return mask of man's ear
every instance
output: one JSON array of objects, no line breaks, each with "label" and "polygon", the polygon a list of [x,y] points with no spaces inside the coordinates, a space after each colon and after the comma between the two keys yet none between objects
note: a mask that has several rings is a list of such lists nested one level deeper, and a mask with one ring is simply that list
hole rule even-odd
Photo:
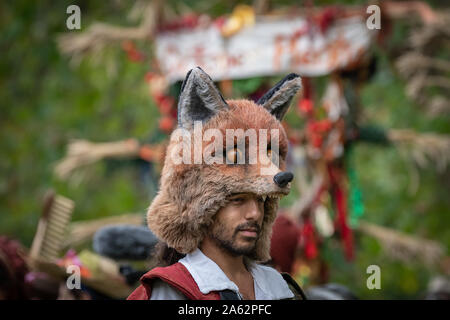
[{"label": "man's ear", "polygon": [[189,130],[189,129],[193,128],[194,121],[201,121],[204,123],[220,111],[229,108],[227,104],[219,91],[215,86],[212,80],[200,67],[196,67],[188,72],[182,85],[178,105],[178,126]]},{"label": "man's ear", "polygon": [[300,76],[292,72],[280,81],[262,97],[256,103],[260,105],[266,109],[279,120],[281,120],[287,111],[291,101],[294,96],[301,87],[301,80]]}]

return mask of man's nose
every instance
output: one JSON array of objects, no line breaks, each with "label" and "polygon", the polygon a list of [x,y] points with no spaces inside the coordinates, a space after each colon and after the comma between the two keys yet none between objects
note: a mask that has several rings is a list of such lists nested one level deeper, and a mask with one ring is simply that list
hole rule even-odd
[{"label": "man's nose", "polygon": [[293,174],[290,172],[279,172],[281,173],[277,173],[274,177],[274,181],[278,186],[282,188],[286,186],[287,184],[293,180]]},{"label": "man's nose", "polygon": [[258,199],[252,198],[247,202],[246,219],[260,220],[259,219],[262,215],[263,214],[257,200]]}]

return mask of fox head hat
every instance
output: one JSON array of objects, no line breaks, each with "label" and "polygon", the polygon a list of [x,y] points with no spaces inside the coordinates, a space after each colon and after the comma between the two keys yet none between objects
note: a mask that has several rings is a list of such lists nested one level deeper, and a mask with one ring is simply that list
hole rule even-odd
[{"label": "fox head hat", "polygon": [[[284,78],[255,103],[249,100],[229,100],[225,101],[211,79],[201,68],[197,67],[188,72],[182,86],[178,104],[178,127],[172,134],[167,150],[160,182],[160,190],[150,205],[147,215],[148,226],[156,236],[169,246],[184,254],[194,251],[201,243],[213,224],[216,213],[227,204],[231,195],[241,193],[249,193],[265,198],[263,223],[252,258],[257,261],[266,261],[270,259],[270,241],[272,225],[275,219],[280,197],[289,193],[292,174],[284,171],[288,144],[286,133],[280,122],[286,112],[293,97],[301,87],[301,78],[295,74],[290,74]],[[245,152],[245,145],[251,150],[249,133],[252,129],[257,137],[258,160],[241,162],[237,158],[248,159]],[[200,151],[200,159],[207,154],[209,149],[211,155],[224,155],[225,159],[221,162],[206,163],[205,158],[199,162],[194,159]],[[231,141],[232,149],[226,141],[230,128],[235,133]],[[278,150],[267,152],[276,137]],[[272,165],[273,153],[277,153],[277,166]],[[260,152],[261,140],[264,144],[264,152]],[[199,140],[195,140],[196,129],[200,135]],[[209,148],[219,146],[212,152]],[[185,147],[187,142],[188,148],[180,148],[180,144]],[[213,140],[210,129],[214,129]],[[191,141],[197,141],[197,145],[192,145]],[[179,159],[183,152],[183,162]],[[183,135],[183,143],[179,142]],[[180,135],[180,130],[185,133]]]}]

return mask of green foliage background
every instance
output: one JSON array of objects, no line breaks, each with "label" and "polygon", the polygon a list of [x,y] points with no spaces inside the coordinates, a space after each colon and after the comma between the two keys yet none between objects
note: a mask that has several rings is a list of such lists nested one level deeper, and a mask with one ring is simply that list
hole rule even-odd
[{"label": "green foliage background", "polygon": [[[94,20],[123,25],[133,25],[125,16],[133,3],[122,1],[30,1],[0,2],[1,49],[0,71],[0,232],[19,239],[27,246],[31,245],[41,208],[41,201],[47,189],[51,188],[77,202],[73,220],[82,220],[133,212],[144,212],[155,190],[156,182],[142,180],[143,164],[136,161],[101,162],[90,167],[84,173],[84,178],[77,183],[60,182],[52,173],[53,166],[64,154],[68,140],[80,138],[100,142],[135,137],[143,141],[160,141],[163,136],[158,129],[157,123],[159,112],[149,96],[144,76],[149,67],[149,62],[139,64],[129,61],[119,45],[108,48],[97,60],[83,60],[79,66],[71,66],[69,58],[61,55],[56,46],[57,35],[66,31],[66,6],[75,3],[81,7],[83,32]],[[450,245],[450,170],[438,174],[432,166],[419,172],[420,181],[417,192],[411,193],[410,188],[414,164],[392,148],[360,144],[355,147],[352,158],[362,192],[365,209],[365,220],[407,233],[439,241],[448,249]],[[344,260],[341,248],[332,239],[326,244],[325,258],[329,265],[331,280],[346,284],[362,298],[421,298],[431,276],[439,273],[438,266],[430,269],[417,262],[406,264],[394,261],[385,254],[376,240],[357,234],[357,254],[355,262],[349,263]],[[376,50],[380,63],[376,77],[364,87],[361,98],[368,122],[386,128],[411,128],[416,130],[450,134],[450,119],[448,115],[437,118],[426,116],[421,108],[405,96],[404,83],[395,73],[385,48]],[[183,3],[198,12],[206,12],[214,16],[229,13],[239,1],[214,1],[198,0]],[[380,265],[382,272],[382,290],[367,290],[366,285],[366,267],[372,264]],[[401,49],[408,29],[400,24],[395,26],[387,49]],[[258,79],[235,82],[235,92],[238,96],[258,84]],[[289,112],[287,122],[299,126],[301,122],[294,112]],[[298,195],[294,192],[281,203],[286,206],[292,203]],[[151,50],[151,43],[138,43],[139,48],[148,54]],[[336,1],[315,1],[319,5],[337,4]],[[360,4],[364,1],[340,1],[347,4]],[[276,5],[294,4],[294,1],[282,1]],[[179,2],[170,1],[176,8]],[[432,5],[438,6],[443,4],[436,1]],[[442,54],[448,58],[448,52]]]}]

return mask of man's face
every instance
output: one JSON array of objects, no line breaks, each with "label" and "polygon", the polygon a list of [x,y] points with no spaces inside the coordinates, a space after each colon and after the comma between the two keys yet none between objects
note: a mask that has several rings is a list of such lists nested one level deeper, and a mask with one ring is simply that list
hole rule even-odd
[{"label": "man's face", "polygon": [[248,255],[254,251],[260,233],[264,215],[264,199],[251,194],[239,194],[231,197],[228,205],[219,210],[215,217],[215,221],[210,234],[211,238],[215,241],[217,245],[236,256],[244,255]]}]

